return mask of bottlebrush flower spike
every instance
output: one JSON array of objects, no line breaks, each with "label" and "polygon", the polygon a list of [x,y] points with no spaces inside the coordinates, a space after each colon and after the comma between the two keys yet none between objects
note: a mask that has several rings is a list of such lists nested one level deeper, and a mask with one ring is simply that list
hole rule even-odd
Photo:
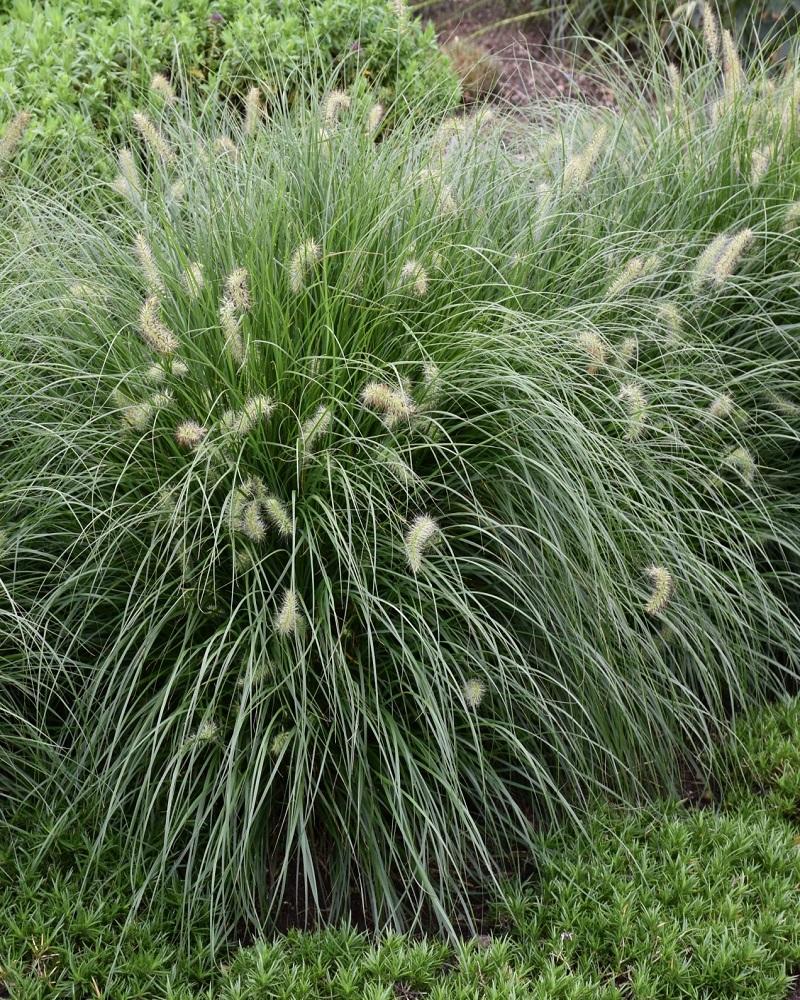
[{"label": "bottlebrush flower spike", "polygon": [[657,616],[663,613],[670,601],[674,592],[674,579],[669,570],[662,566],[653,565],[646,568],[645,572],[651,583],[652,588],[648,599],[645,605],[645,611],[652,616]]},{"label": "bottlebrush flower spike", "polygon": [[321,257],[321,249],[318,243],[313,240],[309,240],[297,248],[292,255],[289,271],[289,282],[291,290],[294,294],[299,294],[306,285],[308,278]]},{"label": "bottlebrush flower spike", "polygon": [[440,537],[441,533],[436,521],[427,515],[419,515],[410,525],[406,533],[404,541],[408,564],[412,572],[416,574],[421,570],[425,553]]},{"label": "bottlebrush flower spike", "polygon": [[268,520],[279,533],[281,535],[285,537],[291,537],[294,533],[294,522],[286,506],[276,497],[272,496],[268,496],[262,503],[265,514]]},{"label": "bottlebrush flower spike", "polygon": [[382,414],[385,425],[390,428],[394,427],[398,422],[410,420],[416,411],[416,407],[410,395],[402,388],[395,389],[384,383],[376,382],[371,382],[362,390],[361,397],[362,405],[366,408]]},{"label": "bottlebrush flower spike", "polygon": [[665,341],[669,344],[673,344],[677,343],[681,340],[683,329],[683,318],[679,309],[674,303],[666,301],[659,304],[656,313],[657,321],[665,328],[666,334]]},{"label": "bottlebrush flower spike", "polygon": [[244,132],[246,136],[251,136],[255,133],[257,126],[263,115],[263,111],[262,96],[259,88],[254,86],[250,88],[247,94],[245,102]]},{"label": "bottlebrush flower spike", "polygon": [[238,519],[238,529],[247,537],[251,540],[257,543],[263,541],[266,535],[266,527],[261,516],[261,508],[259,502],[255,500],[251,500],[243,503]]},{"label": "bottlebrush flower spike", "polygon": [[145,343],[154,351],[159,354],[168,355],[173,353],[178,349],[179,343],[176,337],[160,319],[160,299],[156,296],[151,294],[145,301],[140,311],[139,322],[140,334]]},{"label": "bottlebrush flower spike", "polygon": [[609,286],[605,296],[607,300],[613,299],[617,297],[639,278],[642,276],[645,269],[645,258],[641,256],[637,256],[630,259],[620,272],[613,282]]},{"label": "bottlebrush flower spike", "polygon": [[374,135],[378,130],[385,114],[385,110],[383,104],[377,103],[370,109],[367,120],[367,130],[369,135]]},{"label": "bottlebrush flower spike", "polygon": [[639,387],[631,382],[620,387],[619,398],[626,406],[628,419],[628,425],[625,436],[630,440],[635,440],[641,437],[646,425],[648,404],[645,395]]},{"label": "bottlebrush flower spike", "polygon": [[327,128],[331,128],[336,125],[339,119],[341,112],[346,111],[351,107],[351,97],[342,91],[334,90],[328,97],[325,106],[325,110],[324,115]]},{"label": "bottlebrush flower spike", "polygon": [[225,287],[225,295],[241,313],[249,311],[251,304],[249,289],[249,278],[248,271],[244,268],[237,268],[226,278]]},{"label": "bottlebrush flower spike", "polygon": [[174,104],[176,100],[176,94],[170,82],[164,74],[159,72],[153,75],[150,86],[152,91],[162,98],[166,104]]},{"label": "bottlebrush flower spike", "polygon": [[789,232],[796,228],[800,225],[800,200],[790,203],[786,210],[784,217],[784,230]]},{"label": "bottlebrush flower spike", "polygon": [[275,628],[279,635],[284,636],[296,635],[300,634],[304,623],[296,592],[293,588],[287,588],[284,593],[281,606],[274,620]]},{"label": "bottlebrush flower spike", "polygon": [[124,426],[135,431],[143,432],[149,429],[152,425],[154,421],[156,413],[156,408],[151,401],[143,401],[125,406],[122,411],[122,418]]},{"label": "bottlebrush flower spike", "polygon": [[141,136],[148,150],[165,165],[172,164],[175,160],[175,153],[170,145],[148,116],[140,112],[135,112],[132,117],[134,125]]},{"label": "bottlebrush flower spike", "polygon": [[634,336],[623,338],[616,352],[616,358],[617,362],[620,367],[626,367],[636,360],[638,353],[638,339]]},{"label": "bottlebrush flower spike", "polygon": [[194,420],[187,420],[180,423],[177,427],[175,433],[175,441],[182,448],[186,450],[196,450],[204,440],[208,432],[206,428]]},{"label": "bottlebrush flower spike", "polygon": [[0,172],[4,166],[15,154],[27,130],[31,120],[30,112],[23,111],[16,114],[7,125],[0,139]]},{"label": "bottlebrush flower spike", "polygon": [[750,229],[745,229],[729,237],[714,265],[711,279],[714,284],[721,285],[732,275],[737,268],[744,254],[754,239],[754,232]]},{"label": "bottlebrush flower spike", "polygon": [[759,149],[753,150],[751,161],[751,183],[753,187],[759,186],[769,169],[771,161],[771,151],[769,146],[764,146]]},{"label": "bottlebrush flower spike", "polygon": [[473,678],[466,681],[463,687],[462,691],[465,702],[470,708],[475,709],[479,707],[485,696],[486,692],[486,686],[481,680]]},{"label": "bottlebrush flower spike", "polygon": [[415,296],[422,299],[427,294],[429,281],[427,273],[421,263],[414,259],[409,259],[404,265],[401,272],[401,286],[405,287],[410,285]]},{"label": "bottlebrush flower spike", "polygon": [[274,757],[280,757],[289,745],[291,741],[292,732],[289,730],[284,730],[277,733],[270,743],[270,754]]},{"label": "bottlebrush flower spike", "polygon": [[197,299],[204,286],[204,274],[202,265],[197,262],[192,262],[183,272],[181,279],[181,284],[192,299]]},{"label": "bottlebrush flower spike", "polygon": [[120,176],[124,179],[132,193],[137,195],[141,195],[141,182],[139,172],[132,151],[128,148],[121,148],[118,153],[118,164]]},{"label": "bottlebrush flower spike", "polygon": [[148,292],[152,295],[159,295],[165,292],[163,281],[150,244],[144,234],[138,233],[134,241],[134,251],[144,278]]},{"label": "bottlebrush flower spike", "polygon": [[752,485],[755,479],[756,469],[756,463],[751,453],[744,446],[736,447],[726,455],[723,461],[727,465],[735,470],[747,485]]},{"label": "bottlebrush flower spike", "polygon": [[304,455],[307,459],[313,453],[316,441],[327,433],[331,423],[332,415],[329,407],[323,404],[318,407],[314,414],[303,423],[300,434],[301,444]]},{"label": "bottlebrush flower spike", "polygon": [[246,358],[246,345],[240,329],[240,317],[233,302],[229,299],[224,299],[220,307],[220,325],[225,339],[224,348],[230,355],[239,369],[244,365]]},{"label": "bottlebrush flower spike", "polygon": [[718,59],[720,54],[721,42],[718,22],[710,3],[705,2],[703,6],[702,22],[704,42],[708,53],[713,59]]},{"label": "bottlebrush flower spike", "polygon": [[714,419],[723,420],[732,416],[734,412],[735,406],[733,399],[729,393],[723,393],[710,403],[708,412],[710,417]]},{"label": "bottlebrush flower spike", "polygon": [[607,355],[607,349],[606,344],[602,337],[598,334],[593,332],[583,332],[577,338],[577,343],[579,348],[588,356],[589,362],[586,370],[589,375],[597,374],[599,370],[605,363]]},{"label": "bottlebrush flower spike", "polygon": [[722,32],[721,46],[723,69],[726,90],[729,95],[740,89],[745,80],[745,74],[731,32],[727,29]]},{"label": "bottlebrush flower spike", "polygon": [[239,148],[233,140],[226,136],[219,136],[214,143],[214,152],[218,155],[229,159],[234,162],[238,161],[239,155]]}]

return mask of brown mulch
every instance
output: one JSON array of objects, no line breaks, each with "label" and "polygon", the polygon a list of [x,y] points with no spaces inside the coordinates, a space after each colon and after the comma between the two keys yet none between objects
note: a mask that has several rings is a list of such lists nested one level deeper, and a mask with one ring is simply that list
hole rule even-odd
[{"label": "brown mulch", "polygon": [[615,102],[611,91],[599,81],[577,67],[575,60],[567,54],[557,51],[549,41],[549,25],[540,18],[529,18],[505,24],[499,23],[509,18],[508,5],[499,0],[483,0],[479,3],[462,0],[450,0],[433,5],[422,13],[423,19],[433,21],[442,44],[454,39],[471,37],[472,41],[495,57],[501,75],[496,97],[513,105],[524,106],[536,99],[570,98],[601,106],[612,106]]}]

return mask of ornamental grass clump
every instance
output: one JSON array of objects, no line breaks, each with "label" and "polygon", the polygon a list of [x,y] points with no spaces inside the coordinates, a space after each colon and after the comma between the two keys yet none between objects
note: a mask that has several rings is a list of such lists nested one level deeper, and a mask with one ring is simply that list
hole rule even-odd
[{"label": "ornamental grass clump", "polygon": [[[575,816],[596,793],[631,799],[678,782],[685,763],[713,745],[729,714],[796,680],[800,647],[797,378],[797,235],[786,225],[796,193],[797,128],[783,125],[793,70],[765,89],[755,68],[713,116],[708,108],[725,86],[720,67],[686,50],[679,101],[666,66],[652,74],[653,107],[620,90],[616,112],[567,105],[524,120],[480,113],[426,130],[401,125],[376,142],[369,103],[337,97],[334,128],[330,100],[241,121],[164,121],[142,167],[137,200],[119,196],[115,217],[93,222],[13,183],[5,195],[7,222],[37,234],[4,265],[0,523],[8,535],[2,562],[2,676],[40,697],[25,702],[29,725],[48,733],[61,758],[40,794],[62,791],[107,821],[121,813],[134,851],[156,834],[162,851],[151,878],[179,871],[191,902],[210,891],[219,929],[266,924],[284,903],[307,921],[359,912],[366,921],[405,927],[470,914],[473,890],[510,873],[535,845],[535,829]],[[416,179],[433,170],[453,195],[447,207]],[[220,133],[237,143],[237,159],[206,155]],[[752,152],[773,149],[771,167],[752,185]],[[168,193],[179,183],[186,192],[177,210]]]}]

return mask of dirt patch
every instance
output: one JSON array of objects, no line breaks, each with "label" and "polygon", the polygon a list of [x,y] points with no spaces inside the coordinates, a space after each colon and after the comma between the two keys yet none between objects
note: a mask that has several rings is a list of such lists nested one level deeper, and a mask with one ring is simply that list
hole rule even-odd
[{"label": "dirt patch", "polygon": [[468,38],[496,58],[499,72],[497,98],[517,106],[523,106],[537,99],[569,98],[608,107],[615,103],[611,90],[600,81],[578,67],[575,60],[554,48],[549,39],[549,25],[536,18],[513,21],[509,20],[508,9],[502,2],[486,2],[479,5],[466,3],[461,0],[431,6],[422,17],[433,22],[441,42],[446,43],[458,37]]},{"label": "dirt patch", "polygon": [[794,981],[791,988],[786,1000],[800,1000],[800,977],[794,979]]}]

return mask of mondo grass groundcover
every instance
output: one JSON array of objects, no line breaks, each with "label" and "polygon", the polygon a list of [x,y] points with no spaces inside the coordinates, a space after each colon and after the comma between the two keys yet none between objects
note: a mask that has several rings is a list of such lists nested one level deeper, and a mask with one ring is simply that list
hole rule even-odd
[{"label": "mondo grass groundcover", "polygon": [[629,798],[674,784],[690,756],[712,747],[729,714],[781,688],[798,670],[798,525],[797,261],[798,83],[795,67],[745,73],[726,34],[708,59],[687,42],[682,71],[661,66],[618,96],[618,111],[549,105],[525,121],[487,112],[425,129],[402,125],[375,142],[377,112],[344,92],[246,129],[234,120],[187,122],[172,109],[159,118],[137,114],[131,148],[120,151],[116,212],[93,220],[8,173],[3,222],[2,545],[0,665],[4,700],[28,728],[7,769],[40,767],[105,829],[119,819],[152,888],[178,872],[186,916],[209,895],[216,929],[265,925],[286,903],[297,920],[348,917],[401,927],[469,915],[474,892],[498,882],[532,854],[539,828],[572,816],[594,795]]},{"label": "mondo grass groundcover", "polygon": [[231,1000],[350,1000],[357,997],[391,1000],[396,997],[466,1000],[481,996],[505,1000],[621,1000],[633,996],[650,1000],[787,1000],[800,959],[800,856],[796,826],[773,811],[775,800],[758,801],[747,791],[751,783],[769,787],[778,769],[786,779],[798,762],[785,748],[797,736],[798,708],[788,703],[750,718],[726,750],[734,767],[723,783],[730,789],[720,807],[695,810],[667,803],[650,810],[596,810],[580,834],[536,844],[542,867],[530,883],[509,888],[497,906],[487,911],[482,934],[459,941],[395,935],[369,936],[346,926],[310,933],[296,932],[213,955],[205,914],[200,906],[187,933],[180,934],[173,919],[183,887],[170,881],[154,898],[148,894],[131,909],[131,885],[142,886],[147,874],[126,861],[124,841],[111,832],[100,852],[78,816],[68,831],[43,814],[24,811],[0,828],[0,991],[25,1000],[83,997]]}]

